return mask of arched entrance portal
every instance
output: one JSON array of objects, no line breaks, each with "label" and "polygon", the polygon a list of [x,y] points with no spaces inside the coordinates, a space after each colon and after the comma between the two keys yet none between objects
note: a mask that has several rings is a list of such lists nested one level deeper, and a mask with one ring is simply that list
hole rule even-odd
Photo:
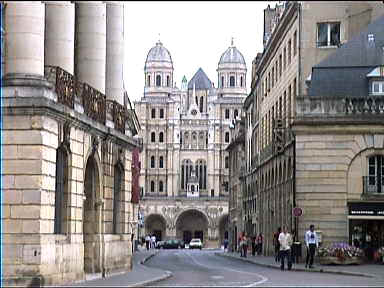
[{"label": "arched entrance portal", "polygon": [[100,211],[99,211],[96,199],[100,192],[99,177],[97,166],[96,162],[93,157],[90,157],[87,162],[85,176],[84,190],[85,198],[83,208],[83,224],[84,258],[84,269],[85,273],[93,273],[100,272],[101,268],[99,262],[100,257],[99,244],[97,240],[97,233],[100,233],[99,229]]},{"label": "arched entrance portal", "polygon": [[145,235],[149,235],[147,234],[153,235],[153,233],[156,237],[156,241],[160,241],[166,239],[166,221],[163,216],[156,214],[152,214],[148,216],[147,216],[145,220]]},{"label": "arched entrance portal", "polygon": [[189,243],[192,238],[199,238],[203,241],[208,239],[208,220],[206,216],[201,212],[197,210],[191,209],[193,210],[188,210],[181,213],[177,219],[176,224],[176,238],[184,240],[185,243]]},{"label": "arched entrance portal", "polygon": [[223,242],[226,238],[228,241],[228,229],[229,231],[228,222],[228,214],[221,216],[219,223],[219,233],[220,243],[223,244]]}]

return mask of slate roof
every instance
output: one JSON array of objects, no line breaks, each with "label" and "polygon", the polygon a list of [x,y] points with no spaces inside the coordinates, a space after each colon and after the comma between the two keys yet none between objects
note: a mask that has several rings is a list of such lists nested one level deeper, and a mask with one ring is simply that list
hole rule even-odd
[{"label": "slate roof", "polygon": [[193,84],[195,84],[195,89],[197,90],[201,90],[208,89],[212,88],[212,83],[209,79],[208,77],[202,69],[203,68],[199,68],[197,72],[195,74],[191,79],[188,84],[188,89],[193,89]]},{"label": "slate roof", "polygon": [[[360,34],[351,39],[329,56],[312,68],[311,84],[307,94],[311,97],[317,97],[321,96],[332,97],[363,97],[368,95],[368,78],[365,76],[376,67],[384,64],[384,15],[383,15],[363,29]],[[368,41],[368,34],[373,34],[375,41]]]}]

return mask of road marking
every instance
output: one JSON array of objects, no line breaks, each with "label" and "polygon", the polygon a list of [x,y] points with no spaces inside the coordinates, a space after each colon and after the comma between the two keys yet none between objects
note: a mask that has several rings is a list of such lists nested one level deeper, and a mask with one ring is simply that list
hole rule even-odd
[{"label": "road marking", "polygon": [[215,275],[210,277],[213,279],[221,279],[225,277],[219,275]]},{"label": "road marking", "polygon": [[[242,271],[237,270],[233,269],[220,267],[220,269],[234,272],[246,274],[255,275],[262,279],[261,280],[250,284],[245,286],[246,287],[253,287],[261,284],[269,280],[268,278],[260,274],[252,272]],[[213,267],[202,264],[195,259],[190,255],[186,253],[184,254],[188,256],[198,265],[209,269],[218,269],[217,267]]]}]

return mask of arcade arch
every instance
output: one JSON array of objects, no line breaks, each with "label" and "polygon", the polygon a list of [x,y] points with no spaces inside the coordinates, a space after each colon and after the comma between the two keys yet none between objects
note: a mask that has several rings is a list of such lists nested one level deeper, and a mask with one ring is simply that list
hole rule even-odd
[{"label": "arcade arch", "polygon": [[185,243],[189,243],[192,238],[199,238],[203,241],[208,239],[208,231],[209,221],[206,215],[202,212],[196,209],[189,209],[184,211],[177,217],[176,224],[176,238],[184,240]]},{"label": "arcade arch", "polygon": [[149,235],[148,234],[157,236],[156,237],[156,241],[161,241],[165,239],[166,239],[167,235],[166,234],[166,220],[162,215],[158,214],[151,214],[145,218],[145,235]]},{"label": "arcade arch", "polygon": [[224,240],[229,238],[228,232],[229,228],[228,223],[229,223],[228,214],[224,214],[226,215],[221,216],[218,225],[219,223],[219,243],[222,244]]}]

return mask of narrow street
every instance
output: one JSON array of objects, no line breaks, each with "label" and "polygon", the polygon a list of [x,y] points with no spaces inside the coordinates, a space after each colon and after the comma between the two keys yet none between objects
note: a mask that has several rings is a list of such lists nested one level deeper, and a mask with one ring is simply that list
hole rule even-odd
[{"label": "narrow street", "polygon": [[145,267],[160,269],[171,272],[173,276],[168,279],[147,285],[147,287],[170,286],[240,286],[244,287],[265,286],[342,286],[346,287],[355,286],[372,286],[383,287],[382,279],[357,276],[339,275],[324,273],[289,271],[281,271],[277,269],[263,267],[253,264],[234,259],[229,259],[221,257],[215,255],[216,250],[202,250],[204,251],[181,249],[183,250],[163,250],[145,263]]}]

